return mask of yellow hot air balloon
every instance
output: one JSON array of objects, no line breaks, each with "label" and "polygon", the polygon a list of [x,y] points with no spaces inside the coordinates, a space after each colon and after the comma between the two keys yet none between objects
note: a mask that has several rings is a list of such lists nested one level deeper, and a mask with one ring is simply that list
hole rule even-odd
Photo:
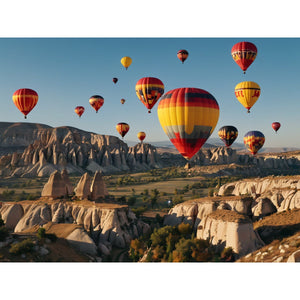
[{"label": "yellow hot air balloon", "polygon": [[125,58],[124,56],[121,60],[121,64],[125,67],[126,71],[131,64],[132,62],[132,59],[130,57],[126,56]]},{"label": "yellow hot air balloon", "polygon": [[157,112],[160,123],[164,131],[182,156],[187,159],[191,159],[199,150],[213,132],[218,121],[219,115],[219,106],[215,98],[208,92],[204,90],[196,88],[179,88],[170,91],[164,94],[159,102]]},{"label": "yellow hot air balloon", "polygon": [[248,113],[250,113],[250,109],[255,103],[258,99],[260,95],[261,89],[260,91],[260,87],[257,83],[250,81],[245,81],[236,85],[235,90],[235,95],[239,102],[246,108]]},{"label": "yellow hot air balloon", "polygon": [[137,135],[138,138],[141,142],[142,143],[146,136],[145,132],[139,132]]}]

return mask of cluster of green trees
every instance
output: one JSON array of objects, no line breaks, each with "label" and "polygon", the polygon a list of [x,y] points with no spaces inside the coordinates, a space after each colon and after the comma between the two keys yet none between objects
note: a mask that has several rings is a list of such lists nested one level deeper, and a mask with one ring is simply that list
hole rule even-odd
[{"label": "cluster of green trees", "polygon": [[139,261],[144,255],[146,256],[145,260],[148,262],[209,262],[232,261],[234,260],[234,253],[231,248],[226,248],[221,252],[217,251],[216,247],[212,245],[206,240],[199,239],[195,238],[194,233],[190,224],[181,223],[177,226],[165,226],[158,229],[156,227],[150,237],[142,237],[131,241],[129,253],[130,253],[130,258],[134,261]]},{"label": "cluster of green trees", "polygon": [[16,191],[14,190],[4,190],[1,195],[2,195],[2,199],[5,201],[16,201],[31,200],[35,200],[39,198],[40,197],[40,193],[36,193],[32,194],[31,193],[27,193],[24,191],[23,191],[20,193],[16,193]]}]

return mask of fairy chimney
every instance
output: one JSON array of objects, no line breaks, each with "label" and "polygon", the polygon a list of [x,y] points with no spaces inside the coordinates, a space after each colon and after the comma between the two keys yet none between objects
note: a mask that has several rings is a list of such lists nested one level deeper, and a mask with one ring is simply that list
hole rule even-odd
[{"label": "fairy chimney", "polygon": [[88,173],[84,173],[86,174],[83,174],[78,183],[75,189],[74,190],[76,197],[80,199],[80,200],[87,199],[89,199],[88,198],[90,194],[90,189],[91,179]]},{"label": "fairy chimney", "polygon": [[56,170],[50,176],[48,181],[44,186],[41,195],[42,197],[46,197],[50,199],[54,199],[62,197],[66,197],[68,193],[66,185],[61,173],[60,172]]},{"label": "fairy chimney", "polygon": [[102,198],[103,200],[107,195],[108,197],[108,193],[105,182],[104,183],[103,177],[100,171],[96,171],[90,188],[90,193],[91,191],[90,197],[92,201],[96,201]]}]

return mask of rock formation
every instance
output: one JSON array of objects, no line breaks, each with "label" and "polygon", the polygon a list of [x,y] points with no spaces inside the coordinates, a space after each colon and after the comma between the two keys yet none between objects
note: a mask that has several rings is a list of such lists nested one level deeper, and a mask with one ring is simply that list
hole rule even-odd
[{"label": "rock formation", "polygon": [[90,187],[90,198],[92,201],[96,201],[100,199],[105,199],[106,196],[108,196],[108,192],[104,181],[102,175],[99,171],[96,171]]},{"label": "rock formation", "polygon": [[90,191],[91,179],[88,173],[86,173],[82,175],[77,185],[74,190],[75,194],[76,197],[81,200],[85,199],[89,199],[88,198],[90,194]]},{"label": "rock formation", "polygon": [[239,255],[239,256],[243,256],[260,248],[265,245],[257,233],[253,230],[253,226],[252,222],[249,218],[235,212],[226,210],[217,210],[202,219],[197,229],[197,238],[202,239],[209,239],[210,243],[217,245],[222,249],[226,247],[232,247],[233,251]]}]

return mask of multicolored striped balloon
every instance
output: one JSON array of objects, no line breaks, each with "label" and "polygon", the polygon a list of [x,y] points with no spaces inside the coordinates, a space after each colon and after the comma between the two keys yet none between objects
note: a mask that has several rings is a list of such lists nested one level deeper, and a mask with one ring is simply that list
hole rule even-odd
[{"label": "multicolored striped balloon", "polygon": [[98,110],[102,107],[104,103],[104,99],[103,97],[98,95],[93,95],[95,96],[90,97],[89,102],[91,106],[95,109],[96,113],[98,113]]},{"label": "multicolored striped balloon", "polygon": [[27,118],[27,114],[35,107],[38,101],[38,94],[34,90],[27,88],[21,88],[23,89],[19,89],[13,93],[12,99],[17,108],[24,114],[24,118],[26,119]]},{"label": "multicolored striped balloon", "polygon": [[244,72],[245,73],[248,68],[253,62],[255,59],[257,55],[257,47],[252,43],[243,41],[236,44],[232,47],[231,54],[234,60],[240,67]]},{"label": "multicolored striped balloon", "polygon": [[118,132],[122,137],[122,138],[126,135],[130,128],[128,124],[123,122],[121,122],[116,125],[116,129]]},{"label": "multicolored striped balloon", "polygon": [[161,99],[159,103],[157,112],[160,123],[164,131],[182,156],[190,160],[200,149],[212,133],[218,121],[219,115],[219,106],[215,98],[211,94],[204,90],[196,88],[179,88],[167,92]]},{"label": "multicolored striped balloon", "polygon": [[232,126],[224,126],[219,129],[218,134],[221,140],[225,143],[226,147],[229,147],[236,139],[238,135],[238,131],[236,127]]},{"label": "multicolored striped balloon", "polygon": [[74,111],[75,111],[76,114],[80,117],[81,117],[85,110],[86,109],[82,106],[77,106]]},{"label": "multicolored striped balloon", "polygon": [[151,110],[161,96],[163,95],[164,91],[164,85],[160,79],[152,77],[146,77],[139,79],[135,86],[136,94],[140,101],[145,105],[148,110],[148,113],[151,113]]},{"label": "multicolored striped balloon", "polygon": [[261,149],[264,144],[265,140],[265,137],[262,132],[258,131],[249,131],[244,137],[244,143],[246,148],[254,155]]},{"label": "multicolored striped balloon", "polygon": [[235,90],[235,95],[239,102],[246,108],[248,113],[250,113],[250,109],[255,103],[258,99],[260,95],[261,90],[259,85],[257,83],[250,81],[245,81],[236,85]]},{"label": "multicolored striped balloon", "polygon": [[177,56],[179,60],[183,63],[184,63],[184,62],[188,57],[189,54],[187,50],[182,50],[184,49],[180,50],[177,52]]}]

